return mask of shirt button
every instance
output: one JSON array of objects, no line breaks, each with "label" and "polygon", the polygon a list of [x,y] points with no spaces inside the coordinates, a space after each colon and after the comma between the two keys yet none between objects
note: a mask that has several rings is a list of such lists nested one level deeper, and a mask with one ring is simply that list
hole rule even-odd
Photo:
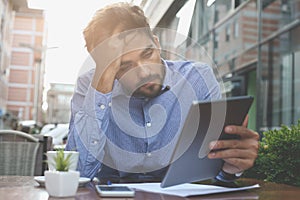
[{"label": "shirt button", "polygon": [[92,144],[98,144],[98,142],[99,141],[96,140],[92,141]]},{"label": "shirt button", "polygon": [[101,104],[103,105],[100,105],[100,109],[104,110],[105,109],[105,105]]},{"label": "shirt button", "polygon": [[147,157],[151,157],[152,154],[149,152],[147,153]]},{"label": "shirt button", "polygon": [[110,102],[109,101],[108,106],[111,107],[112,103]]},{"label": "shirt button", "polygon": [[151,123],[149,122],[147,123],[146,124],[147,127],[151,127]]}]

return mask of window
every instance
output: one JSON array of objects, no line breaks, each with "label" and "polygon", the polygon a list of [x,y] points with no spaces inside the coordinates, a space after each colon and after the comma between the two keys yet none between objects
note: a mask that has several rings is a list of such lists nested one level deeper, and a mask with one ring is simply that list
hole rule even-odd
[{"label": "window", "polygon": [[[2,41],[0,41],[0,77],[2,74],[2,64],[1,66],[2,58]],[[4,65],[4,67],[5,67],[5,66]]]},{"label": "window", "polygon": [[234,7],[236,8],[240,6],[240,5],[246,1],[248,0],[234,0]]},{"label": "window", "polygon": [[234,38],[237,38],[239,35],[239,25],[238,21],[235,21],[234,24]]},{"label": "window", "polygon": [[226,42],[229,42],[230,41],[231,29],[229,28],[232,28],[228,25],[226,28]]},{"label": "window", "polygon": [[263,54],[262,65],[264,72],[264,77],[262,81],[267,84],[261,86],[260,93],[262,97],[261,101],[263,114],[261,119],[262,125],[270,128],[278,127],[282,124],[288,125],[297,123],[298,119],[300,119],[300,101],[299,103],[300,93],[299,81],[300,73],[299,67],[300,61],[300,49],[298,48],[300,40],[298,38],[300,28],[295,28],[295,29],[280,35],[262,46]]},{"label": "window", "polygon": [[290,124],[292,121],[291,116],[292,118],[292,95],[293,89],[292,91],[293,85],[293,80],[292,76],[293,76],[292,54],[289,54],[282,56],[281,61],[281,87],[281,123],[286,124]]},{"label": "window", "polygon": [[217,9],[215,12],[215,23],[219,21],[219,11]]},{"label": "window", "polygon": [[214,49],[217,49],[218,48],[219,34],[215,32],[214,43]]},{"label": "window", "polygon": [[215,22],[219,22],[218,21],[223,19],[231,12],[232,8],[232,0],[218,0],[217,2],[216,0],[214,4],[215,8]]},{"label": "window", "polygon": [[189,0],[178,12],[176,15],[176,16],[179,20],[177,28],[177,32],[175,40],[175,47],[179,46],[181,44],[187,39],[191,24],[193,13],[195,6],[196,0]]},{"label": "window", "polygon": [[293,116],[293,122],[296,123],[299,118],[300,120],[300,100],[299,102],[300,96],[300,60],[300,51],[298,51],[294,53],[294,58],[293,56],[294,62],[293,60],[294,66],[294,74],[293,72],[294,78],[294,96],[293,103],[294,101]]}]

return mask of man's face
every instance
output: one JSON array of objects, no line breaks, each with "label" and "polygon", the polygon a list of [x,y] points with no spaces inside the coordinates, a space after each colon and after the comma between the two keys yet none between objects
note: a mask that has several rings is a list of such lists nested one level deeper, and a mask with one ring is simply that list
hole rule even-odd
[{"label": "man's face", "polygon": [[127,94],[140,97],[149,97],[151,98],[159,95],[161,91],[163,81],[165,73],[164,67],[161,61],[158,39],[157,41],[156,37],[153,41],[146,33],[132,33],[124,38],[124,45],[122,53],[120,60],[120,68],[116,76],[116,77],[122,85]]}]

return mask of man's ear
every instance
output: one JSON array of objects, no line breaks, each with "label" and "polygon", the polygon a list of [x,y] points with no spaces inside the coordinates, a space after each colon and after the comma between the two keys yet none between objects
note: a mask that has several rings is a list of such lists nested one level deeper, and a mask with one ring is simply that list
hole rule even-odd
[{"label": "man's ear", "polygon": [[153,37],[155,44],[161,53],[161,47],[159,42],[159,38],[155,35],[153,35]]}]

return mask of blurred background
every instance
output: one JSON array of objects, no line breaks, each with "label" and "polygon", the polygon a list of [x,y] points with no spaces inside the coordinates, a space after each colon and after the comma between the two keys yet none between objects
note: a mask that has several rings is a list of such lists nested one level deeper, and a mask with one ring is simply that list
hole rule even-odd
[{"label": "blurred background", "polygon": [[[177,59],[170,52],[175,52],[189,59],[207,62],[202,52],[204,48],[215,64],[219,75],[224,83],[223,93],[229,96],[251,95],[255,97],[255,101],[250,111],[249,127],[260,132],[274,129],[284,124],[288,125],[295,124],[300,116],[300,0],[166,0],[162,1],[154,0],[129,0],[128,2],[141,6],[150,20],[150,24],[154,32],[158,36],[163,47],[167,50],[162,52],[164,59]],[[54,144],[61,145],[65,142],[68,131],[68,124],[70,117],[70,102],[78,72],[87,57],[87,53],[84,46],[82,31],[96,10],[107,4],[118,1],[91,0],[87,1],[57,0],[0,0],[0,129],[15,129],[34,134],[47,134],[53,137]],[[168,33],[167,28],[184,36],[179,38],[174,35]]]}]

